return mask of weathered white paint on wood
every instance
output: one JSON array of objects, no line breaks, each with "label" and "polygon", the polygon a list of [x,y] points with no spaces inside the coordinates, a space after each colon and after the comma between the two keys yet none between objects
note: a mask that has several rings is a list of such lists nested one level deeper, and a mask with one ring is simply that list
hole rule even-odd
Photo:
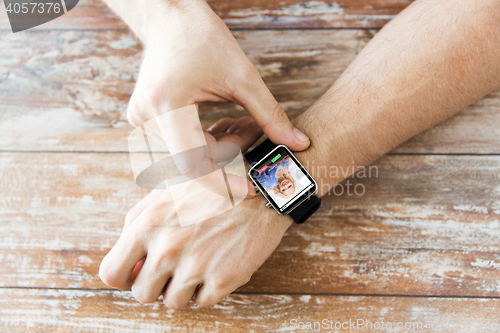
[{"label": "weathered white paint on wood", "polygon": [[[3,47],[0,50],[0,103],[0,150],[99,151],[127,151],[127,137],[133,128],[126,122],[126,106],[136,80],[142,52],[141,47],[130,33],[121,31],[57,31],[45,32],[29,31],[18,34],[0,32]],[[292,117],[298,114],[317,99],[333,83],[373,34],[369,31],[349,30],[295,31],[238,31],[234,33],[242,47],[256,66],[274,95]],[[401,146],[395,152],[412,153],[500,153],[500,94],[498,90],[444,123],[420,135]],[[222,117],[238,117],[246,114],[242,108],[231,103],[208,103],[201,106],[201,120],[206,128]]]},{"label": "weathered white paint on wood", "polygon": [[[230,28],[239,29],[302,28],[380,28],[403,9],[410,4],[412,0],[395,0],[391,1],[377,0],[345,0],[341,1],[329,0],[320,1],[286,0],[259,0],[250,2],[246,1],[222,0],[210,0],[209,4]],[[82,30],[107,29],[126,29],[126,25],[100,0],[80,0],[79,4],[73,10],[49,23],[33,28],[37,30],[56,29],[78,29]],[[6,12],[2,10],[0,14],[0,29],[11,29]],[[4,9],[3,0],[0,0],[0,6]]]},{"label": "weathered white paint on wood", "polygon": [[[498,330],[498,308],[500,304],[498,299],[426,298],[402,297],[373,297],[313,295],[250,295],[232,294],[219,304],[209,308],[201,309],[192,304],[189,308],[177,311],[168,310],[160,301],[144,305],[135,301],[130,292],[113,291],[0,289],[0,330],[12,333],[22,333],[33,330],[43,332],[152,332],[286,332],[290,331],[309,332],[423,332],[458,333],[493,332]],[[307,322],[326,323],[334,329],[312,330],[298,329],[298,322],[304,329]],[[344,323],[344,329],[335,329],[336,322],[340,325]],[[394,329],[386,329],[389,322]],[[404,328],[396,329],[401,322]],[[382,321],[385,329],[381,329]]]},{"label": "weathered white paint on wood", "polygon": [[[351,184],[365,186],[364,196],[334,195],[325,198],[321,210],[306,224],[290,228],[279,247],[248,284],[216,306],[206,309],[192,308],[176,312],[166,309],[160,301],[144,306],[135,301],[130,292],[104,290],[97,274],[100,260],[119,237],[125,212],[148,192],[134,186],[128,159],[127,151],[126,138],[131,129],[125,118],[126,105],[133,88],[141,58],[141,47],[119,19],[100,0],[82,0],[75,9],[57,20],[23,33],[11,34],[6,13],[0,9],[0,118],[0,150],[32,151],[36,153],[0,153],[0,332],[88,332],[269,332],[294,330],[289,320],[318,322],[325,319],[341,322],[351,320],[422,323],[426,332],[462,332],[499,331],[499,326],[482,327],[497,319],[500,284],[499,226],[500,214],[500,156],[387,156],[376,162],[379,177],[350,179]],[[376,31],[368,30],[320,30],[234,31],[235,36],[280,103],[292,117],[300,113],[331,85]],[[209,3],[230,27],[239,29],[349,27],[379,28],[411,1],[351,0],[342,1],[258,0],[253,2],[213,0]],[[442,124],[414,138],[397,148],[392,154],[500,154],[500,91],[496,91]],[[205,128],[221,117],[245,115],[242,109],[232,104],[201,104],[201,119]],[[331,294],[387,295],[379,296],[336,296]],[[65,151],[104,152],[75,154]],[[419,295],[419,297],[390,297],[396,295]],[[462,323],[459,329],[448,324]]]},{"label": "weathered white paint on wood", "polygon": [[[476,264],[481,261],[499,262],[500,178],[500,156],[417,156],[388,156],[375,163],[379,174],[372,170],[372,178],[349,178],[351,194],[356,187],[359,194],[364,186],[365,195],[347,195],[347,182],[343,182],[345,194],[340,196],[333,194],[323,199],[323,206],[308,223],[290,228],[277,250],[242,290],[257,292],[279,292],[378,294],[500,296],[500,269],[494,265],[483,267]],[[115,153],[2,153],[0,157],[1,186],[0,203],[0,286],[96,288],[105,287],[97,276],[100,261],[121,233],[124,215],[146,192],[134,185],[127,154]],[[324,172],[321,168],[313,172]]]}]

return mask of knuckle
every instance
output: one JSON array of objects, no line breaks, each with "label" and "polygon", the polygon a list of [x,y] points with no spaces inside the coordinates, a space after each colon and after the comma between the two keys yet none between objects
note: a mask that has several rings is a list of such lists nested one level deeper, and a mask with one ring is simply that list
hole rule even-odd
[{"label": "knuckle", "polygon": [[127,112],[127,121],[135,128],[139,127],[144,123],[143,119],[140,119],[135,111],[130,111],[131,109],[129,108]]},{"label": "knuckle", "polygon": [[168,98],[165,92],[167,89],[162,85],[149,82],[146,88],[141,84],[137,85],[135,90],[130,99],[127,109],[127,119],[132,126],[139,127],[154,116],[160,114],[156,110],[160,110],[162,106]]},{"label": "knuckle", "polygon": [[134,215],[130,209],[126,214],[124,220],[126,226],[130,225],[132,223],[133,219],[133,215]]},{"label": "knuckle", "polygon": [[175,296],[170,296],[166,298],[168,299],[164,299],[164,305],[173,310],[178,310],[183,308],[187,305],[181,303],[177,297]]},{"label": "knuckle", "polygon": [[240,274],[236,272],[230,272],[216,278],[214,278],[213,283],[215,289],[218,290],[225,289],[230,285],[235,285],[241,278]]},{"label": "knuckle", "polygon": [[138,127],[142,125],[146,120],[140,109],[139,103],[135,94],[133,94],[129,102],[127,109],[127,119],[130,124],[134,127]]},{"label": "knuckle", "polygon": [[114,288],[123,290],[128,289],[126,283],[110,270],[110,266],[106,263],[108,262],[103,261],[100,266],[99,271],[99,276],[102,282],[109,286]]},{"label": "knuckle", "polygon": [[150,293],[145,292],[142,288],[134,286],[132,286],[132,293],[134,297],[138,302],[143,304],[155,302],[157,298],[157,297],[152,296]]},{"label": "knuckle", "polygon": [[190,284],[194,283],[200,279],[205,275],[206,269],[206,264],[203,260],[196,258],[190,258],[185,260],[182,266],[183,274],[185,276],[186,284]]},{"label": "knuckle", "polygon": [[114,279],[112,275],[108,273],[106,261],[105,263],[104,259],[100,266],[99,271],[99,276],[102,282],[109,286],[114,286]]},{"label": "knuckle", "polygon": [[203,307],[202,308],[211,306],[223,300],[227,295],[228,294],[222,294],[219,290],[214,287],[212,287],[212,288],[204,290],[202,294],[203,295],[197,295],[195,300],[198,305],[198,306]]},{"label": "knuckle", "polygon": [[148,239],[154,234],[157,229],[163,225],[167,218],[165,210],[155,206],[147,208],[143,213],[140,223],[135,224],[133,236],[132,237],[134,241],[140,241]]},{"label": "knuckle", "polygon": [[210,300],[206,299],[199,299],[201,300],[197,300],[196,302],[200,308],[205,308],[215,304],[216,303],[212,303]]},{"label": "knuckle", "polygon": [[279,103],[275,102],[275,104],[272,109],[272,118],[275,123],[281,123],[288,122],[288,118],[284,110]]},{"label": "knuckle", "polygon": [[195,301],[196,301],[197,305],[202,308],[208,307],[213,305],[216,304],[216,301],[214,297],[210,296],[198,296]]},{"label": "knuckle", "polygon": [[170,247],[162,250],[158,258],[154,260],[154,261],[151,265],[151,270],[150,272],[152,276],[160,276],[167,272],[172,271],[176,260],[179,254],[179,250],[175,248]]},{"label": "knuckle", "polygon": [[137,249],[138,250],[144,248],[145,244],[145,237],[143,237],[144,234],[140,232],[129,232],[131,233],[127,233],[124,240],[125,244],[127,244],[129,248]]},{"label": "knuckle", "polygon": [[146,222],[148,222],[143,224],[148,228],[152,226],[150,225],[157,225],[159,221],[161,221],[162,220],[163,212],[157,205],[153,205],[148,208],[144,211],[144,216]]},{"label": "knuckle", "polygon": [[166,94],[170,89],[164,85],[153,83],[152,82],[144,92],[144,96],[145,104],[147,108],[153,111],[161,109],[164,102],[168,95]]},{"label": "knuckle", "polygon": [[183,107],[194,103],[196,99],[195,97],[197,89],[191,85],[186,83],[185,73],[181,72],[175,72],[171,73],[168,73],[159,80],[148,82],[145,87],[145,89],[141,89],[141,94],[143,95],[144,105],[146,109],[151,113],[151,117],[155,117],[161,114],[167,110],[171,110]]}]

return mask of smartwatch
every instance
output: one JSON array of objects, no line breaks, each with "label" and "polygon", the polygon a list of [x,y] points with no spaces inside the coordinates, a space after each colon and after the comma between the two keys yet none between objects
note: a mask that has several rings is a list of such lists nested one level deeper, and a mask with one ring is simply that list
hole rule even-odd
[{"label": "smartwatch", "polygon": [[321,205],[321,199],[315,195],[318,188],[317,184],[310,174],[285,145],[276,145],[267,138],[263,143],[244,155],[251,167],[248,174],[255,186],[263,195],[267,200],[266,206],[274,208],[279,215],[290,215],[296,223],[300,224],[306,221]]}]

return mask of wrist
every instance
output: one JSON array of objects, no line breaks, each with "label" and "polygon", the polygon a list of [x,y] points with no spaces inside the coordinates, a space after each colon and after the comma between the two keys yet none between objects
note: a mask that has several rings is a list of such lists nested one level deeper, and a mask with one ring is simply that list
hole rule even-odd
[{"label": "wrist", "polygon": [[[294,125],[311,138],[311,145],[307,150],[296,154],[297,158],[301,161],[311,174],[318,184],[318,197],[328,193],[332,187],[374,161],[391,149],[400,141],[383,134],[391,129],[379,130],[387,126],[387,119],[394,118],[385,113],[388,107],[382,107],[368,103],[363,103],[364,99],[350,90],[343,91],[336,87],[342,84],[342,82],[335,85],[322,97],[306,111],[295,120]],[[347,83],[342,87],[348,87]],[[329,126],[323,126],[326,122]]]},{"label": "wrist", "polygon": [[[316,103],[293,121],[295,127],[302,131],[310,138],[311,142],[309,148],[304,151],[295,153],[295,155],[315,180],[318,186],[317,196],[321,197],[329,192],[330,189],[352,174],[358,166],[362,165],[358,159],[358,153],[361,156],[367,156],[360,149],[361,147],[355,145],[356,140],[351,137],[351,133],[352,121],[345,121],[340,109],[336,109],[330,105],[319,105]],[[333,129],[318,125],[318,123],[327,123],[332,124]]]},{"label": "wrist", "polygon": [[293,219],[288,215],[280,215],[271,207],[266,207],[267,200],[261,193],[251,198],[246,199],[240,204],[247,206],[252,211],[257,213],[261,222],[262,223],[271,225],[272,229],[275,229],[277,233],[284,234],[289,227],[294,223]]},{"label": "wrist", "polygon": [[194,24],[198,24],[204,21],[208,17],[215,14],[205,0],[163,0],[152,2],[148,9],[148,16],[141,26],[140,37],[143,42],[146,46],[151,43],[160,40],[164,41],[168,36],[172,36],[182,29],[188,29]]}]

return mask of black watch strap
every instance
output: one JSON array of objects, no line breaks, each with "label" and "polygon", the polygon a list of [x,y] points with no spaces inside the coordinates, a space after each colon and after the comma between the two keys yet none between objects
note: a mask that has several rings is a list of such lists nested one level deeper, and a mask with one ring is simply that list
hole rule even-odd
[{"label": "black watch strap", "polygon": [[[314,194],[305,200],[292,210],[289,215],[292,217],[296,224],[300,224],[304,222],[320,207],[321,203],[321,199]],[[251,151],[244,154],[245,158],[251,166],[258,162],[262,159],[271,151],[278,146],[268,139],[267,139]]]},{"label": "black watch strap", "polygon": [[308,198],[292,210],[289,214],[297,224],[303,223],[320,207],[321,203],[321,199],[314,194]]}]

